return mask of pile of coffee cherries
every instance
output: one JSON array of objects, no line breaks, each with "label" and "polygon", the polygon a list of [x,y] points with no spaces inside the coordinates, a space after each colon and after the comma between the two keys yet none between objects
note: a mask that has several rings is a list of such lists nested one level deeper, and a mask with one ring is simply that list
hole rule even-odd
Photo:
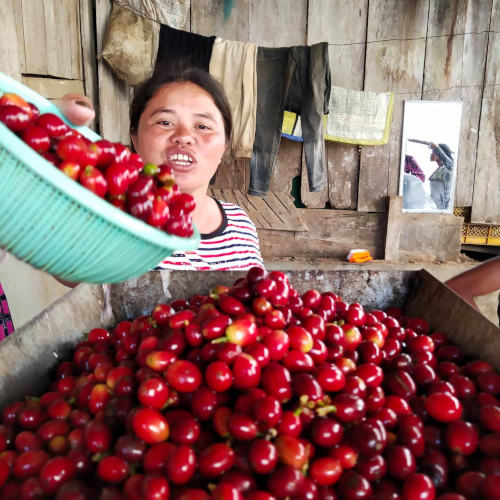
[{"label": "pile of coffee cherries", "polygon": [[62,121],[59,117],[51,113],[41,114],[36,106],[14,93],[4,93],[0,98],[0,121],[21,138],[24,142],[67,175],[98,196],[107,200],[113,205],[155,227],[177,236],[188,237],[193,234],[191,215],[195,205],[192,195],[180,192],[174,180],[172,169],[167,165],[144,164],[140,156],[121,143],[113,143],[104,139],[92,142]]},{"label": "pile of coffee cherries", "polygon": [[284,273],[253,268],[231,287],[218,286],[208,294],[157,305],[150,315],[119,323],[113,330],[95,328],[75,348],[72,360],[60,363],[48,393],[13,403],[4,409],[0,427],[0,499],[55,498],[59,500],[167,500],[273,500],[277,499],[344,500],[497,500],[500,488],[500,377],[487,362],[468,358],[441,332],[431,332],[425,320],[404,316],[399,309],[365,311],[361,304],[347,303],[334,293],[311,289],[299,295]]}]

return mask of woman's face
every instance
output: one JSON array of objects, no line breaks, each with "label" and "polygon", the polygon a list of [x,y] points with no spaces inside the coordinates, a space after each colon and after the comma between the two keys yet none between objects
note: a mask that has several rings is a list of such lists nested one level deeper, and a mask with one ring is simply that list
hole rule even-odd
[{"label": "woman's face", "polygon": [[438,156],[433,153],[431,153],[430,158],[430,160],[436,162],[440,167],[442,163],[439,159]]},{"label": "woman's face", "polygon": [[174,173],[175,179],[182,192],[205,194],[211,178],[216,171],[226,147],[227,143],[222,115],[209,93],[197,85],[189,82],[175,82],[163,86],[148,102],[140,118],[137,133],[132,136],[134,146],[145,162],[170,165]]}]

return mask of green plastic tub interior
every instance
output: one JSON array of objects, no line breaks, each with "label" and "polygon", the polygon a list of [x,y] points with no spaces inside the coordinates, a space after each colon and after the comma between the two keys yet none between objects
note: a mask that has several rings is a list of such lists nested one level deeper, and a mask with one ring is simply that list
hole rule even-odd
[{"label": "green plastic tub interior", "polygon": [[[28,146],[0,122],[0,245],[17,257],[33,266],[70,281],[94,283],[117,283],[136,277],[154,268],[157,264],[177,250],[189,251],[198,248],[200,236],[195,227],[193,237],[183,238],[165,233],[114,207],[65,175]],[[38,107],[41,113],[53,112],[92,141],[97,140],[101,137],[88,128],[74,126],[64,118],[55,105],[29,88],[0,72],[0,93],[14,92]]]}]

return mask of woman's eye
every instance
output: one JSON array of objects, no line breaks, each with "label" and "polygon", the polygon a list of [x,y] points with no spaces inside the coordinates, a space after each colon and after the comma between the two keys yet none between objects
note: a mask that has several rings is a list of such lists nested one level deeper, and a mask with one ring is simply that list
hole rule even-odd
[{"label": "woman's eye", "polygon": [[158,124],[163,125],[169,125],[172,123],[166,120],[161,120],[163,121],[159,121]]}]

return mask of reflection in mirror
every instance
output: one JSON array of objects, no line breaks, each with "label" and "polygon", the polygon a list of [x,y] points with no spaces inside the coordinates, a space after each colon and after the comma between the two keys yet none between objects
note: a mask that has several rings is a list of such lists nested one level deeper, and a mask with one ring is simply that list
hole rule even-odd
[{"label": "reflection in mirror", "polygon": [[405,100],[404,113],[399,193],[403,198],[403,211],[408,212],[439,213],[452,213],[456,178],[458,149],[462,103],[454,101],[421,101]]}]

